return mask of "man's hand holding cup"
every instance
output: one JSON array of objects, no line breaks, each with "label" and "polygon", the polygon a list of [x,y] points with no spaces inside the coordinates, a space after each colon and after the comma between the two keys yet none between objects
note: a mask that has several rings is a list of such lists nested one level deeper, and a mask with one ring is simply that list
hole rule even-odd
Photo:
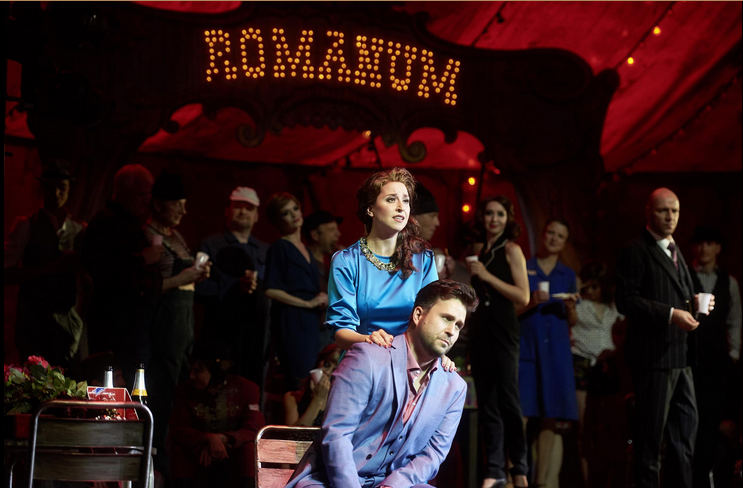
[{"label": "man's hand holding cup", "polygon": [[240,283],[241,289],[244,293],[251,294],[257,289],[257,283],[258,275],[257,271],[253,270],[245,270],[245,276],[240,279]]}]

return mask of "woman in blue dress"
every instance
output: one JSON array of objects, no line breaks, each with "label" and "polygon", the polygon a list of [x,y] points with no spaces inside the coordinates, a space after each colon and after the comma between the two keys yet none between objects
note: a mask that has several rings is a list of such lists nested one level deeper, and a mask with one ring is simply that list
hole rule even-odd
[{"label": "woman in blue dress", "polygon": [[389,171],[379,172],[368,178],[357,192],[358,206],[357,215],[364,225],[367,235],[351,246],[333,256],[329,279],[326,324],[334,334],[335,340],[342,349],[347,350],[355,343],[367,342],[389,347],[394,336],[405,332],[417,293],[424,286],[438,279],[432,252],[428,243],[419,237],[419,225],[411,213],[411,202],[414,197],[415,180],[406,169],[395,168]]},{"label": "woman in blue dress", "polygon": [[[536,462],[536,486],[544,486],[548,480],[558,479],[562,456],[562,438],[556,431],[558,421],[579,420],[568,323],[572,325],[577,321],[575,307],[578,297],[575,271],[557,260],[569,236],[569,224],[563,219],[553,218],[545,225],[539,252],[526,263],[531,297],[528,306],[516,309],[521,323],[519,377],[520,397],[523,416],[541,419]],[[540,283],[549,282],[548,292],[540,288]]]},{"label": "woman in blue dress", "polygon": [[271,332],[284,375],[286,391],[292,391],[298,389],[300,381],[308,376],[316,361],[320,340],[318,325],[318,315],[321,309],[327,305],[327,295],[321,292],[318,269],[312,262],[310,254],[301,240],[301,229],[303,222],[300,203],[293,195],[283,192],[272,195],[267,203],[266,210],[268,218],[282,232],[282,237],[270,246],[267,255],[264,285],[266,296],[272,299],[272,309]]}]

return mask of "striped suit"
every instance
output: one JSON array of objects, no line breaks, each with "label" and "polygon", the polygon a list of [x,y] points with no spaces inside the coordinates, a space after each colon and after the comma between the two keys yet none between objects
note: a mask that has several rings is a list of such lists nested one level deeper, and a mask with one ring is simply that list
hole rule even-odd
[{"label": "striped suit", "polygon": [[694,339],[674,324],[669,323],[671,308],[688,310],[693,299],[693,286],[689,270],[681,253],[677,252],[678,270],[647,229],[641,236],[631,242],[620,252],[617,268],[616,304],[619,311],[627,316],[628,324],[626,343],[627,362],[632,370],[636,397],[636,411],[634,431],[635,479],[637,488],[657,488],[660,484],[660,448],[666,434],[668,442],[665,473],[667,487],[692,488],[691,464],[697,427],[697,412],[691,365],[694,359]]}]

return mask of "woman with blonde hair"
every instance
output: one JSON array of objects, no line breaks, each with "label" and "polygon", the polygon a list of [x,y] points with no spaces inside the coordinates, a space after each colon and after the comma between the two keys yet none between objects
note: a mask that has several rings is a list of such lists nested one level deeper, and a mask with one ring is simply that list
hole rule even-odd
[{"label": "woman with blonde hair", "polygon": [[365,181],[357,193],[358,204],[357,215],[365,226],[366,236],[351,246],[333,256],[329,280],[326,325],[334,332],[335,340],[344,351],[359,341],[390,347],[394,336],[405,332],[417,293],[424,286],[438,279],[433,254],[428,243],[419,237],[419,225],[411,213],[411,203],[415,197],[415,180],[408,170],[396,168],[376,173]]}]

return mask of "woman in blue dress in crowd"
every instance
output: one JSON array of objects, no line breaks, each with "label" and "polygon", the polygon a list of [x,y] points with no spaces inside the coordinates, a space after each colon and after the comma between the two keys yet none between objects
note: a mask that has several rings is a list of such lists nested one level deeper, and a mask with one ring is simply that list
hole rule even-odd
[{"label": "woman in blue dress in crowd", "polygon": [[[568,323],[573,326],[577,320],[575,305],[579,297],[575,272],[557,260],[569,237],[569,224],[563,219],[553,218],[545,225],[539,252],[526,263],[531,299],[526,307],[517,308],[521,325],[519,375],[520,397],[523,415],[528,418],[538,418],[541,422],[537,445],[536,474],[536,486],[552,485],[558,479],[562,458],[562,438],[557,432],[558,422],[578,420],[578,410]],[[540,283],[549,282],[549,291],[540,290]]]},{"label": "woman in blue dress in crowd", "polygon": [[409,171],[398,168],[374,174],[365,181],[357,193],[358,204],[357,215],[364,225],[367,236],[333,256],[329,279],[326,324],[333,332],[336,341],[342,349],[347,350],[356,342],[367,342],[389,347],[394,336],[405,332],[417,293],[424,286],[438,279],[433,254],[428,243],[419,237],[419,225],[411,213],[411,203],[414,197],[415,181]]},{"label": "woman in blue dress in crowd", "polygon": [[265,295],[272,299],[272,308],[271,333],[284,376],[286,391],[297,390],[301,380],[309,375],[309,371],[314,368],[320,343],[318,324],[318,315],[321,309],[327,305],[327,295],[321,291],[319,273],[317,268],[313,263],[309,252],[301,240],[301,229],[303,222],[300,203],[293,195],[283,192],[271,196],[266,206],[266,212],[269,219],[282,233],[282,237],[270,246],[267,255],[264,285],[266,289]]},{"label": "woman in blue dress in crowd", "polygon": [[530,296],[525,257],[519,245],[514,241],[520,232],[520,226],[515,220],[514,206],[506,196],[494,196],[483,201],[476,212],[475,225],[478,241],[473,245],[472,254],[479,254],[479,260],[467,262],[480,303],[472,317],[469,335],[470,360],[475,381],[479,412],[479,424],[483,436],[486,464],[481,488],[502,488],[507,484],[506,467],[506,454],[514,464],[511,470],[515,487],[528,487],[527,445],[522,422],[522,412],[520,407],[518,378],[520,329],[514,306],[526,306]]}]

